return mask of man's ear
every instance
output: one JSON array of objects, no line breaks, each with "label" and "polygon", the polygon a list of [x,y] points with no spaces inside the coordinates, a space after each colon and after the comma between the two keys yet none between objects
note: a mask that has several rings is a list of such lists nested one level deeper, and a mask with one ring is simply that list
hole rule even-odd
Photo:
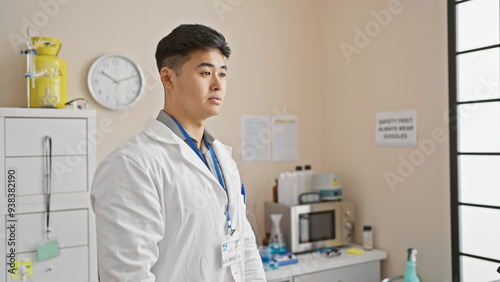
[{"label": "man's ear", "polygon": [[172,68],[167,67],[163,67],[160,72],[160,75],[161,81],[165,88],[172,89],[173,89],[173,81],[175,78],[175,73]]}]

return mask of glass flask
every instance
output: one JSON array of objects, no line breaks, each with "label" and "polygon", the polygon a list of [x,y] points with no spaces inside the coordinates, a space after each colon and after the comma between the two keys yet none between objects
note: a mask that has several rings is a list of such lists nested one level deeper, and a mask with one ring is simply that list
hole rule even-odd
[{"label": "glass flask", "polygon": [[270,250],[272,254],[279,254],[286,253],[287,249],[285,243],[284,237],[280,229],[280,221],[283,215],[279,214],[271,214],[270,216],[272,220],[273,224],[271,235],[269,240],[269,244]]}]

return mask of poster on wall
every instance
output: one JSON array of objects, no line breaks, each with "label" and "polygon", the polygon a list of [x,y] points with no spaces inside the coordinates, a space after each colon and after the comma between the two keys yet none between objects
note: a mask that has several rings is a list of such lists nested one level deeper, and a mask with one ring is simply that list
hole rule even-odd
[{"label": "poster on wall", "polygon": [[241,116],[241,138],[242,142],[241,146],[242,162],[270,162],[270,141],[269,116]]},{"label": "poster on wall", "polygon": [[415,147],[417,144],[417,110],[402,110],[404,111],[380,112],[376,113],[376,142],[377,146],[400,147]]},{"label": "poster on wall", "polygon": [[272,118],[273,144],[273,161],[276,162],[295,161],[299,161],[299,120],[297,116],[277,117],[276,116]]}]

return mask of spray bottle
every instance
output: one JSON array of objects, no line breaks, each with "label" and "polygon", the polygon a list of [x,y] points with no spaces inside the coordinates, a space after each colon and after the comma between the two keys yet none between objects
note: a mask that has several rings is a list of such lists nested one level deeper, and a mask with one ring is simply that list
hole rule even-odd
[{"label": "spray bottle", "polygon": [[407,267],[404,273],[404,282],[420,282],[420,280],[416,273],[416,258],[417,250],[415,249],[409,248],[408,251]]}]

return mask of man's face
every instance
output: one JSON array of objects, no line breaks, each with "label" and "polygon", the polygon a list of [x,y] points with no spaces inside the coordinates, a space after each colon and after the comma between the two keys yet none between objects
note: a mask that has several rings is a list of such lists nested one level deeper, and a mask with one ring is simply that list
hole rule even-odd
[{"label": "man's face", "polygon": [[222,54],[219,49],[207,50],[195,50],[190,53],[190,60],[184,64],[179,75],[174,74],[172,78],[172,92],[167,103],[171,103],[177,108],[176,112],[193,121],[201,121],[218,114],[222,106],[226,89],[226,74],[227,68]]}]

